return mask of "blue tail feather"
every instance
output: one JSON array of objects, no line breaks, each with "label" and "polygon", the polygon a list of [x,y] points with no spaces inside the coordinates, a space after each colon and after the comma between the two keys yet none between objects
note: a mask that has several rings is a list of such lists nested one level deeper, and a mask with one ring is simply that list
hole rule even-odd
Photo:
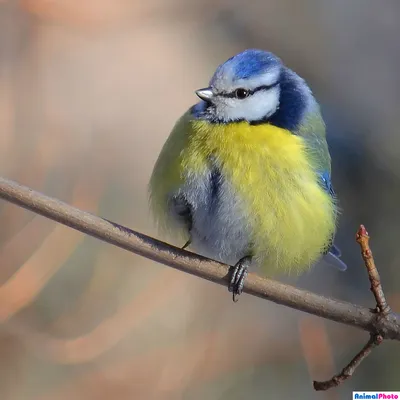
[{"label": "blue tail feather", "polygon": [[341,271],[345,271],[347,270],[347,266],[339,257],[341,256],[341,252],[336,246],[332,246],[329,252],[324,255],[322,259],[323,262]]}]

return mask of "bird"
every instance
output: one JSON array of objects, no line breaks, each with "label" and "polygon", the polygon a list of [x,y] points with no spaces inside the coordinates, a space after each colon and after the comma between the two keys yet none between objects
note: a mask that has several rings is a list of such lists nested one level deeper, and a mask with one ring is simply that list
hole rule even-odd
[{"label": "bird", "polygon": [[319,105],[306,81],[288,67],[273,53],[258,49],[248,49],[235,55],[218,66],[207,87],[195,91],[200,101],[188,108],[175,124],[156,161],[149,182],[149,199],[150,207],[161,231],[166,231],[186,242],[182,248],[190,247],[196,253],[231,266],[228,289],[236,302],[242,291],[250,268],[265,277],[280,273],[302,273],[321,261],[346,271],[346,264],[340,259],[341,252],[334,242],[339,212],[338,201],[332,184],[331,171],[331,158],[326,138],[326,129]]}]

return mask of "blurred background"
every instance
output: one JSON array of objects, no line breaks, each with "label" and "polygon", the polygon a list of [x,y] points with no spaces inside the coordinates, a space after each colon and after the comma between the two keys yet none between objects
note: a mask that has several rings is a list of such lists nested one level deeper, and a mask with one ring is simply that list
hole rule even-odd
[{"label": "blurred background", "polygon": [[[157,235],[148,211],[146,187],[153,164],[176,119],[196,100],[193,90],[205,86],[217,65],[244,48],[257,47],[273,51],[308,81],[324,108],[333,160],[334,182],[342,210],[338,240],[349,268],[347,272],[316,268],[298,279],[285,279],[301,287],[368,306],[374,306],[354,235],[360,223],[365,223],[372,237],[371,244],[392,309],[400,310],[397,230],[400,224],[400,169],[398,123],[400,102],[400,19],[400,3],[396,0],[252,0],[146,0],[0,0],[0,174],[91,212],[151,235]],[[349,399],[353,390],[399,390],[400,344],[386,342],[371,355],[344,386],[325,393],[314,393],[312,379],[326,380],[341,369],[368,339],[367,333],[332,323],[245,295],[234,305],[226,289],[140,258],[1,201],[0,206],[0,394],[1,400],[132,399],[329,399]]]}]

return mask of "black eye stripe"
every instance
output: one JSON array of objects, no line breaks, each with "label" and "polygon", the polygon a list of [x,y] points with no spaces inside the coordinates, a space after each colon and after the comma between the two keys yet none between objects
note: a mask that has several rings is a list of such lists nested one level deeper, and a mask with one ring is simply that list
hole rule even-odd
[{"label": "black eye stripe", "polygon": [[[252,90],[248,90],[248,96],[250,96],[259,91],[266,90],[268,90],[278,85],[279,83],[278,81],[273,84],[260,86]],[[227,92],[222,92],[215,94],[218,96],[224,97],[227,98],[236,98],[236,89],[232,92],[226,93]]]}]

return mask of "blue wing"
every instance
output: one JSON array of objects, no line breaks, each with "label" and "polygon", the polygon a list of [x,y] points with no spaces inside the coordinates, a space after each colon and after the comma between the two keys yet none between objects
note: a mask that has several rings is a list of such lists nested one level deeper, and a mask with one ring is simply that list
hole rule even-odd
[{"label": "blue wing", "polygon": [[326,171],[319,174],[320,176],[320,183],[324,190],[325,190],[333,197],[337,196],[335,194],[331,180],[330,173],[327,171]]},{"label": "blue wing", "polygon": [[[347,268],[347,265],[340,259],[341,255],[341,251],[334,243],[334,236],[332,236],[330,240],[325,253],[324,252],[323,261],[324,261],[338,269],[344,272]],[[324,190],[325,190],[334,198],[336,197],[334,189],[331,180],[330,173],[327,171],[323,171],[325,172],[320,173],[320,183]]]}]

